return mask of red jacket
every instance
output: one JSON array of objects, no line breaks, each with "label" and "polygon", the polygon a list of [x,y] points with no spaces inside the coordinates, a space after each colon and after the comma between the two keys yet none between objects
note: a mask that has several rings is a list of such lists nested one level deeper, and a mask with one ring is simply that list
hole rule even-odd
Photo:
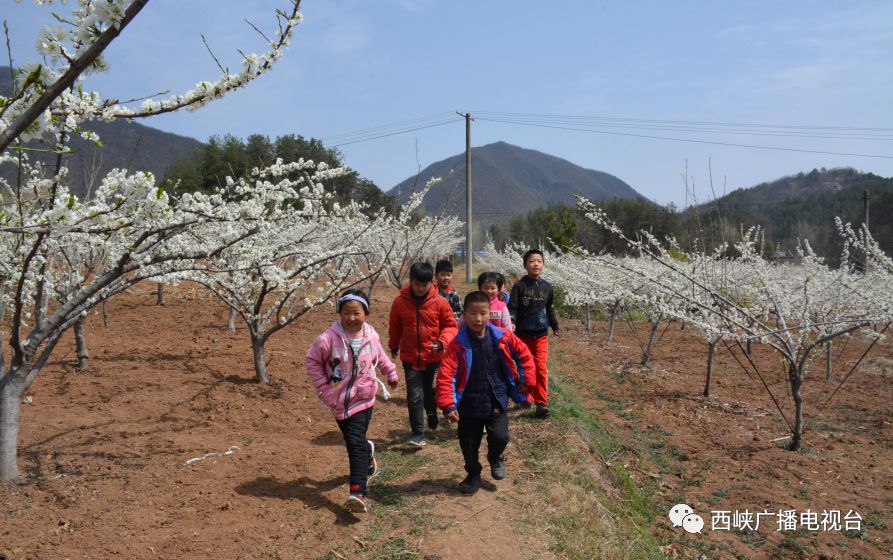
[{"label": "red jacket", "polygon": [[[446,413],[458,408],[470,374],[473,356],[470,340],[471,333],[465,325],[447,349],[436,379],[436,405]],[[492,336],[497,344],[497,352],[501,359],[508,387],[507,397],[519,403],[528,402],[527,398],[517,390],[520,385],[524,385],[528,391],[537,381],[533,374],[535,366],[533,357],[526,345],[510,331],[499,328],[487,323],[487,336]]]},{"label": "red jacket", "polygon": [[429,347],[433,342],[439,340],[445,350],[457,333],[457,324],[450,306],[446,299],[440,297],[436,284],[432,283],[422,305],[417,307],[410,285],[403,286],[391,307],[388,332],[389,336],[388,348],[393,349],[399,348],[401,361],[410,364],[419,371],[428,365],[439,363],[443,356],[443,352],[435,352]]}]

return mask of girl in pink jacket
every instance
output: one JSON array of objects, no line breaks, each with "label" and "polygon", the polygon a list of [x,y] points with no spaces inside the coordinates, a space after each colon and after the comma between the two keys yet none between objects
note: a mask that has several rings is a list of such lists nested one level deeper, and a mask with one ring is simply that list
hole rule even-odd
[{"label": "girl in pink jacket", "polygon": [[374,372],[376,368],[387,376],[390,387],[396,388],[398,381],[396,368],[387,355],[374,328],[365,322],[369,311],[368,297],[360,290],[352,289],[344,292],[337,300],[338,319],[316,339],[307,354],[306,367],[311,380],[317,389],[321,401],[332,410],[346,443],[350,467],[350,493],[344,506],[351,512],[367,512],[366,495],[366,483],[379,472],[374,455],[374,445],[366,436],[380,383],[387,399],[387,391]]},{"label": "girl in pink jacket", "polygon": [[490,323],[497,327],[504,329],[513,330],[512,326],[511,317],[506,302],[499,299],[500,289],[499,274],[494,272],[484,272],[479,275],[477,281],[479,290],[486,294],[490,299]]}]

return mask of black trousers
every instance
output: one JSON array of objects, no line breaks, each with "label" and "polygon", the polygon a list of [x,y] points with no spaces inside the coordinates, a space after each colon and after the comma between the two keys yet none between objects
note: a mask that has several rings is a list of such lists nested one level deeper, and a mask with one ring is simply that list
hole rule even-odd
[{"label": "black trousers", "polygon": [[435,398],[434,381],[441,364],[433,364],[426,366],[424,370],[415,370],[412,364],[403,363],[405,374],[410,427],[413,434],[424,434],[425,430],[426,414],[437,414]]},{"label": "black trousers", "polygon": [[483,467],[479,461],[479,450],[483,435],[484,426],[486,427],[488,448],[487,455],[488,461],[491,465],[503,454],[509,442],[508,423],[508,415],[503,412],[484,419],[466,418],[460,417],[458,424],[458,438],[465,462],[465,470],[470,474],[479,474]]},{"label": "black trousers", "polygon": [[368,427],[372,416],[372,409],[371,407],[343,420],[337,420],[338,425],[344,437],[348,455],[350,468],[350,491],[366,494],[366,488],[370,458],[370,451],[366,436]]}]

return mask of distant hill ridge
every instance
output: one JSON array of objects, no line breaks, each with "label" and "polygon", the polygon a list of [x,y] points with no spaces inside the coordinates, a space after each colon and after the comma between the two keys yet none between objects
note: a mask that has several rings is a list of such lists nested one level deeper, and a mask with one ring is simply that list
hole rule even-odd
[{"label": "distant hill ridge", "polygon": [[[507,222],[511,217],[524,214],[539,207],[557,204],[575,204],[574,194],[580,194],[594,200],[643,198],[638,192],[617,177],[603,172],[584,168],[563,159],[531,149],[525,149],[502,141],[472,149],[472,162],[473,212],[484,225]],[[431,177],[442,177],[442,182],[434,186],[426,196],[423,204],[428,213],[438,214],[442,212],[465,219],[465,153],[441,160],[426,167],[418,177],[411,176],[387,192],[397,196],[400,202],[405,202],[414,191],[421,189]]]},{"label": "distant hill ridge", "polygon": [[685,210],[681,215],[684,220],[698,215],[700,223],[707,231],[716,230],[720,218],[727,227],[737,228],[758,225],[765,227],[766,237],[780,249],[792,250],[799,239],[806,239],[820,255],[834,256],[839,246],[834,224],[835,217],[857,225],[863,222],[864,191],[869,190],[869,223],[871,232],[887,251],[893,250],[893,178],[886,178],[870,173],[863,173],[851,168],[834,168],[803,172],[747,188],[738,189],[713,201]]},{"label": "distant hill ridge", "polygon": [[[195,139],[165,132],[136,123],[117,120],[112,122],[92,121],[84,124],[83,128],[97,133],[100,137],[103,148],[80,138],[75,138],[69,143],[73,153],[64,157],[63,164],[69,168],[68,184],[74,193],[82,198],[90,188],[95,189],[106,174],[114,168],[152,172],[159,181],[168,167],[177,160],[197,150],[203,143]],[[0,67],[0,95],[8,96],[12,91],[9,67]],[[33,151],[28,154],[32,161],[38,161],[48,164],[55,161],[55,154]],[[0,175],[9,181],[14,177],[12,165],[0,166]],[[38,145],[35,140],[26,145],[34,148]]]}]

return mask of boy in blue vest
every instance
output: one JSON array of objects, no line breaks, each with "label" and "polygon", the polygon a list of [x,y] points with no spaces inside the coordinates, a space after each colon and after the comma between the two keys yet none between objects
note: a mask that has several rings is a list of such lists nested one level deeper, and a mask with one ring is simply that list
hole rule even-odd
[{"label": "boy in blue vest", "polygon": [[446,349],[437,378],[436,399],[448,422],[458,423],[458,440],[463,453],[467,477],[459,484],[459,491],[468,494],[474,494],[480,487],[482,466],[479,460],[479,448],[486,428],[488,450],[487,455],[492,477],[497,481],[506,477],[506,467],[503,453],[509,441],[508,424],[508,399],[524,404],[525,374],[532,372],[534,367],[533,357],[523,342],[510,331],[497,327],[490,323],[490,296],[480,291],[474,291],[465,296],[463,315],[465,324]]}]

